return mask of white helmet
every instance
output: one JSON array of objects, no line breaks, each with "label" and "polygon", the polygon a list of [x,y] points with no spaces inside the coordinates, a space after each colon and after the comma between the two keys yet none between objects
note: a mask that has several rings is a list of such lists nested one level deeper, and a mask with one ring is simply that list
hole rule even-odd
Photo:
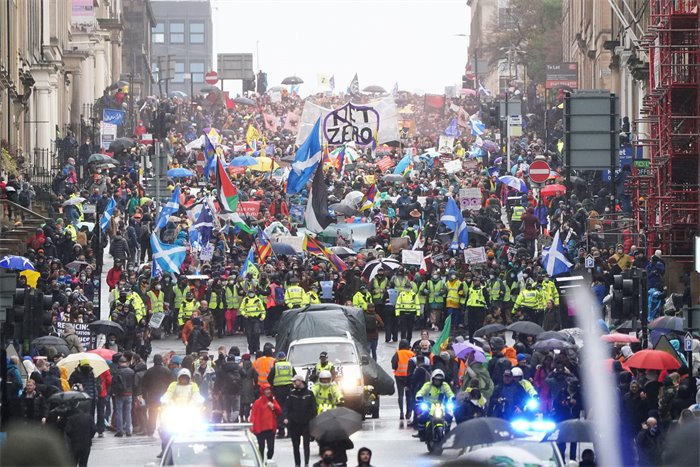
[{"label": "white helmet", "polygon": [[521,368],[515,367],[516,368],[512,368],[511,372],[513,377],[523,377],[523,372]]},{"label": "white helmet", "polygon": [[[319,383],[323,386],[327,386],[331,383],[332,376],[331,372],[327,370],[324,370],[319,373]],[[326,380],[324,379],[330,380],[327,382],[322,382],[322,380]]]},{"label": "white helmet", "polygon": [[185,376],[189,379],[187,380],[191,380],[191,374],[189,370],[185,368],[183,368],[178,371],[177,378],[179,381],[180,377]]},{"label": "white helmet", "polygon": [[441,385],[444,381],[445,380],[445,376],[444,372],[440,369],[437,369],[432,372],[431,376],[431,380],[433,384],[437,384]]}]

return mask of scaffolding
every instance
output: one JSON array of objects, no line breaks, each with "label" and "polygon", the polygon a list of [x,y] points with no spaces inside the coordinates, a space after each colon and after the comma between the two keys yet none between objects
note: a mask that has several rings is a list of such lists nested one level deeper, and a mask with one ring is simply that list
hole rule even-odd
[{"label": "scaffolding", "polygon": [[637,146],[645,146],[650,158],[649,171],[644,176],[634,173],[630,183],[638,228],[647,232],[649,255],[658,248],[666,255],[689,259],[693,254],[693,239],[700,224],[700,187],[698,183],[700,151],[700,42],[699,9],[697,0],[652,0],[648,31],[640,40],[640,45],[648,51],[650,75],[650,94],[645,97],[641,111],[642,117],[649,125],[650,134],[638,139]]}]

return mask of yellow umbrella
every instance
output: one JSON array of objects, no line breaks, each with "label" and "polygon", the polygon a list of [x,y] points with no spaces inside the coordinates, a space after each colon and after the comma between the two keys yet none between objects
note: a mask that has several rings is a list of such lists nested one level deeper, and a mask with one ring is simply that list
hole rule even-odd
[{"label": "yellow umbrella", "polygon": [[257,159],[257,164],[249,167],[248,168],[253,171],[270,172],[273,162],[275,170],[279,165],[270,158],[265,156],[255,158]]},{"label": "yellow umbrella", "polygon": [[92,367],[94,376],[98,376],[107,371],[109,371],[109,367],[103,357],[93,353],[82,352],[69,355],[58,362],[58,366],[66,369],[69,375],[79,366],[81,362],[86,361]]},{"label": "yellow umbrella", "polygon": [[25,270],[21,272],[20,271],[20,276],[22,276],[26,277],[26,282],[28,286],[32,288],[36,288],[37,283],[39,276],[40,278],[40,273],[36,271],[29,270]]}]

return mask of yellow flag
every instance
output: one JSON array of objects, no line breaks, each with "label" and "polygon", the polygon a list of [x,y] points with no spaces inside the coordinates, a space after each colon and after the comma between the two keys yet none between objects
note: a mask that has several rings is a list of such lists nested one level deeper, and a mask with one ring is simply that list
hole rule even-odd
[{"label": "yellow flag", "polygon": [[252,141],[256,141],[261,138],[261,134],[258,129],[253,126],[254,125],[249,125],[246,134],[246,141],[250,147],[251,145],[252,147],[251,143]]}]

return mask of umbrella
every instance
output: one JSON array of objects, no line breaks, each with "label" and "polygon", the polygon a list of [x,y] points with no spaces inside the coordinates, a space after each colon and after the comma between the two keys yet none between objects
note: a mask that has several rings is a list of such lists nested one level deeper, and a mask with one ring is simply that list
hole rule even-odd
[{"label": "umbrella", "polygon": [[69,391],[56,393],[50,396],[47,401],[52,404],[59,404],[67,402],[78,402],[88,400],[90,399],[90,396],[86,393],[78,391],[74,391]]},{"label": "umbrella", "polygon": [[383,87],[376,85],[372,85],[365,87],[362,91],[366,93],[379,94],[387,93],[386,92],[386,91]]},{"label": "umbrella", "polygon": [[[466,342],[453,344],[453,349],[457,358],[466,359],[469,354],[475,354],[475,360],[479,354],[481,357],[485,357],[483,349],[477,345]],[[485,359],[481,361],[485,361]]]},{"label": "umbrella", "polygon": [[552,180],[551,179],[561,178],[562,176],[557,171],[551,170],[550,169],[550,174],[548,178],[548,179]]},{"label": "umbrella", "polygon": [[398,268],[402,265],[400,262],[394,259],[386,258],[375,260],[367,263],[362,273],[362,275],[368,282],[372,280],[376,274],[380,269],[384,269],[390,271]]},{"label": "umbrella", "polygon": [[277,92],[281,92],[285,89],[281,86],[274,86],[267,89],[266,93]]},{"label": "umbrella", "polygon": [[76,224],[76,226],[78,230],[82,228],[83,227],[87,227],[88,229],[88,231],[93,231],[95,224],[96,223],[83,221]]},{"label": "umbrella", "polygon": [[31,345],[38,348],[46,346],[66,346],[66,342],[62,338],[55,336],[43,336],[32,340]]},{"label": "umbrella", "polygon": [[107,361],[112,361],[113,355],[118,352],[116,352],[106,348],[100,348],[96,349],[88,350],[87,353],[97,354],[98,355]]},{"label": "umbrella", "polygon": [[235,132],[233,130],[225,129],[227,130],[222,130],[221,133],[224,136],[226,136],[230,137],[235,136]]},{"label": "umbrella", "polygon": [[104,359],[100,356],[93,353],[82,352],[69,355],[58,362],[58,366],[66,369],[69,375],[77,368],[81,360],[88,360],[95,376],[98,376],[106,371],[109,371],[109,367]]},{"label": "umbrella", "polygon": [[497,152],[501,149],[500,148],[498,144],[492,141],[488,140],[484,140],[481,148],[488,152]]},{"label": "umbrella", "polygon": [[328,248],[330,249],[330,251],[340,257],[353,256],[357,255],[357,253],[351,249],[346,247],[338,246]]},{"label": "umbrella", "polygon": [[590,421],[579,419],[569,419],[558,424],[554,431],[546,435],[544,441],[563,443],[572,442],[572,443],[583,442],[593,442],[593,425]]},{"label": "umbrella", "polygon": [[107,89],[112,90],[126,86],[129,84],[128,81],[122,80],[118,80],[110,85]]},{"label": "umbrella", "polygon": [[477,227],[473,225],[467,225],[467,230],[471,238],[472,235],[480,236],[484,238],[488,238],[489,237],[487,234]]},{"label": "umbrella", "polygon": [[532,347],[533,350],[543,351],[558,350],[565,350],[570,349],[575,347],[575,345],[562,340],[554,339],[546,339],[536,342]]},{"label": "umbrella", "polygon": [[61,204],[63,205],[61,206],[66,206],[79,204],[85,201],[85,198],[77,196],[75,197],[70,198]]},{"label": "umbrella", "polygon": [[336,203],[329,205],[329,209],[330,209],[336,212],[344,215],[350,217],[361,214],[358,210],[344,203]]},{"label": "umbrella", "polygon": [[98,320],[88,324],[88,328],[95,334],[103,334],[107,335],[111,334],[120,335],[124,333],[124,331],[121,325],[112,321],[108,320]]},{"label": "umbrella", "polygon": [[176,97],[183,98],[187,97],[187,94],[185,92],[181,91],[172,91],[169,93],[169,97]]},{"label": "umbrella", "polygon": [[246,97],[239,96],[233,99],[233,101],[237,104],[251,106],[255,105],[255,101],[251,99]]},{"label": "umbrella", "polygon": [[631,320],[627,320],[617,326],[613,326],[616,331],[624,331],[633,330],[633,325]]},{"label": "umbrella", "polygon": [[618,333],[610,333],[612,334],[601,335],[601,340],[611,343],[636,343],[640,341],[636,336],[628,334]]},{"label": "umbrella", "polygon": [[315,438],[324,442],[338,441],[349,438],[350,435],[360,430],[362,426],[362,416],[357,412],[345,407],[340,407],[321,413],[313,419],[310,424],[310,434]]},{"label": "umbrella", "polygon": [[88,163],[107,162],[113,162],[112,158],[110,156],[103,154],[96,153],[91,155],[88,160]]},{"label": "umbrella", "polygon": [[297,254],[296,250],[292,246],[288,244],[282,243],[272,243],[272,249],[275,254],[280,255],[293,256]]},{"label": "umbrella", "polygon": [[557,331],[546,331],[535,336],[538,341],[550,339],[554,339],[569,342],[571,341],[570,337],[565,334],[561,333]]},{"label": "umbrella", "polygon": [[36,270],[32,263],[25,257],[12,255],[8,255],[0,259],[0,268],[5,269],[12,269],[20,271],[29,270],[35,271]]},{"label": "umbrella", "polygon": [[482,327],[477,330],[474,335],[476,337],[480,337],[492,334],[501,332],[507,329],[504,325],[496,323],[494,324],[490,324]]},{"label": "umbrella", "polygon": [[404,176],[396,174],[387,174],[382,177],[382,180],[390,183],[401,182],[405,180]]},{"label": "umbrella", "polygon": [[558,192],[566,193],[566,188],[564,185],[558,184],[553,184],[551,185],[547,185],[540,190],[540,195],[545,196],[553,196]]},{"label": "umbrella", "polygon": [[249,156],[242,156],[231,159],[229,166],[238,167],[247,167],[257,165],[258,163],[257,159],[253,157]]},{"label": "umbrella", "polygon": [[71,262],[66,265],[66,268],[69,269],[73,268],[78,269],[82,266],[84,266],[90,264],[84,261],[77,260]]},{"label": "umbrella", "polygon": [[[272,165],[274,162],[270,157],[262,156],[257,158],[257,164],[253,166],[250,166],[250,170],[255,171],[266,172],[270,172],[272,168]],[[275,163],[274,167],[275,169],[280,166]]]},{"label": "umbrella", "polygon": [[659,350],[645,349],[633,354],[625,363],[628,367],[633,368],[649,370],[674,370],[680,367],[679,361],[670,354],[664,351]]},{"label": "umbrella", "polygon": [[174,168],[174,169],[167,170],[166,175],[171,178],[182,177],[189,177],[194,175],[193,172],[188,169],[182,168]]},{"label": "umbrella", "polygon": [[200,87],[200,92],[204,93],[208,93],[215,92],[219,91],[219,88],[215,86],[211,85],[206,85],[201,88]]},{"label": "umbrella", "polygon": [[651,329],[660,329],[676,331],[683,331],[684,327],[682,318],[671,316],[663,316],[653,320],[648,326]]},{"label": "umbrella", "polygon": [[514,176],[507,175],[505,176],[501,176],[499,179],[502,183],[523,193],[527,193],[528,189],[524,181]]},{"label": "umbrella", "polygon": [[516,437],[508,421],[499,418],[491,417],[482,417],[468,420],[459,424],[450,431],[443,444],[443,449],[461,449],[472,446],[486,444],[492,444],[497,442],[511,440]]},{"label": "umbrella", "polygon": [[303,80],[299,77],[295,76],[291,76],[284,78],[281,83],[281,84],[286,85],[295,85],[302,84]]},{"label": "umbrella", "polygon": [[118,153],[125,149],[130,148],[135,144],[134,140],[130,138],[122,137],[124,138],[118,138],[113,141],[110,145],[108,150],[112,153]]},{"label": "umbrella", "polygon": [[518,333],[536,336],[544,332],[543,328],[537,324],[529,321],[519,321],[511,324],[507,329]]}]

